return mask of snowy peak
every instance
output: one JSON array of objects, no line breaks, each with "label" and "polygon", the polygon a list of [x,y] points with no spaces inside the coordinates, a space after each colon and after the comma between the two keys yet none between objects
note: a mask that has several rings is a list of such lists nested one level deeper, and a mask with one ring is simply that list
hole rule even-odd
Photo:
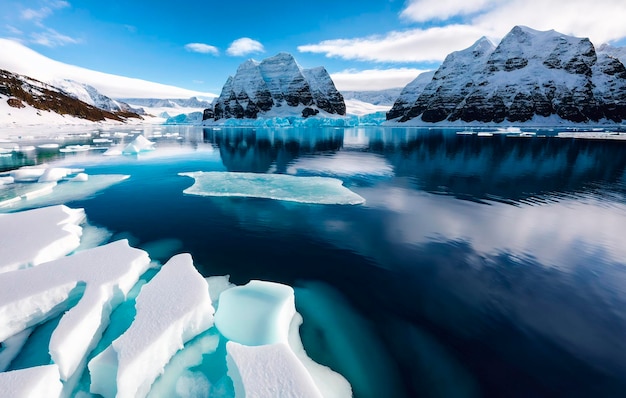
[{"label": "snowy peak", "polygon": [[553,30],[539,31],[523,26],[516,26],[505,36],[496,48],[484,37],[467,49],[450,54],[435,74],[431,82],[417,95],[400,97],[387,116],[388,120],[430,122],[454,121],[496,123],[507,122],[525,122],[537,117],[552,117],[569,122],[597,122],[601,120],[610,120],[617,122],[626,119],[626,81],[623,76],[624,64],[606,54],[598,55],[589,39],[564,35]]},{"label": "snowy peak", "polygon": [[85,103],[106,111],[115,112],[125,111],[136,112],[136,113],[141,112],[141,110],[133,109],[126,103],[109,98],[98,91],[95,87],[82,83],[67,79],[66,79],[52,81],[52,85],[59,88],[65,93]]},{"label": "snowy peak", "polygon": [[264,114],[280,108],[283,115],[299,115],[305,111],[308,115],[316,114],[321,110],[331,114],[345,115],[345,104],[341,95],[336,89],[327,71],[322,67],[310,69],[304,69],[300,67],[292,55],[287,53],[281,53],[260,62],[252,60],[246,61],[239,66],[234,77],[229,77],[224,85],[220,96],[215,102],[213,115],[216,120],[224,118],[257,118],[259,113]]}]

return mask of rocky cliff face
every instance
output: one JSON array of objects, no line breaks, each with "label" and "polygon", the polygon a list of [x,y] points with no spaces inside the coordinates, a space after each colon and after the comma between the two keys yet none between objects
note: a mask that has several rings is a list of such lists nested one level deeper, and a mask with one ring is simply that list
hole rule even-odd
[{"label": "rocky cliff face", "polygon": [[468,49],[450,54],[421,93],[415,97],[408,111],[406,104],[412,100],[405,98],[388,113],[387,118],[403,122],[414,119],[423,122],[460,121],[469,122],[476,121],[489,123],[514,122],[526,122],[537,116],[549,117],[555,115],[567,121],[574,122],[600,121],[606,119],[618,122],[626,119],[626,70],[620,61],[604,53],[598,54],[589,39],[567,36],[554,31],[541,32],[517,25],[496,47],[483,38]]},{"label": "rocky cliff face", "polygon": [[273,57],[268,58],[260,62],[249,60],[240,65],[234,77],[229,77],[224,85],[220,96],[214,103],[214,116],[216,120],[224,118],[256,118],[261,114],[266,114],[271,111],[276,113],[279,107],[282,115],[288,114],[299,115],[307,109],[306,114],[312,114],[320,110],[332,114],[345,115],[345,104],[342,96],[336,89],[326,70],[322,67],[310,69],[302,69],[291,55],[286,53],[281,53]]}]

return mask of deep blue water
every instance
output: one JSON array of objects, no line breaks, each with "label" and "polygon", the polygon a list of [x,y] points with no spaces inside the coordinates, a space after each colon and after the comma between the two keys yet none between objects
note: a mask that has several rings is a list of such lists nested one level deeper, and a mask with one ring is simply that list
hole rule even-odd
[{"label": "deep blue water", "polygon": [[[358,397],[470,396],[501,397],[620,397],[626,390],[626,142],[556,138],[553,131],[539,131],[536,137],[457,135],[454,130],[381,128],[323,129],[210,129],[171,127],[185,139],[157,139],[158,150],[146,155],[106,159],[97,152],[65,155],[57,161],[86,169],[89,174],[130,173],[131,178],[92,197],[68,205],[85,208],[89,221],[148,249],[159,261],[168,259],[167,242],[176,242],[171,251],[191,253],[199,270],[206,276],[228,274],[237,285],[254,278],[288,283],[296,288],[296,304],[304,319],[301,333],[308,355],[346,375]],[[363,206],[297,204],[266,199],[183,196],[193,180],[177,173],[194,171],[236,171],[333,176],[367,200]],[[31,157],[4,159],[3,167],[54,160],[56,156],[41,152]]]}]

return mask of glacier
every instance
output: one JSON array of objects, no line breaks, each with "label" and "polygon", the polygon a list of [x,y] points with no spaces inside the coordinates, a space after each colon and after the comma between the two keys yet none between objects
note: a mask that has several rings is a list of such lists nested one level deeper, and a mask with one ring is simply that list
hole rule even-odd
[{"label": "glacier", "polygon": [[[45,396],[50,397],[87,396],[92,392],[106,397],[215,396],[274,396],[279,391],[284,396],[339,398],[352,396],[352,389],[347,380],[329,368],[316,363],[305,354],[298,332],[303,319],[295,308],[294,289],[282,284],[254,280],[243,286],[234,286],[227,276],[202,277],[195,268],[191,254],[176,254],[162,266],[152,261],[145,251],[131,247],[125,239],[76,252],[86,218],[85,211],[60,205],[0,215],[0,237],[15,235],[13,241],[0,238],[0,259],[6,259],[14,251],[23,251],[13,267],[0,274],[0,396],[15,397]],[[33,349],[47,351],[49,363],[11,366],[11,361],[23,350],[30,353]],[[29,339],[43,323],[50,332],[49,342],[39,340],[31,343]],[[204,365],[218,372],[218,381],[204,373]],[[40,263],[32,260],[42,253],[48,261]],[[56,244],[67,235],[72,239],[67,245]],[[32,228],[35,219],[39,229]]]},{"label": "glacier", "polygon": [[185,194],[201,196],[242,197],[262,198],[312,204],[324,204],[355,205],[364,203],[365,199],[344,186],[341,180],[327,177],[297,177],[289,175],[228,172],[198,172],[179,173],[179,175],[193,178],[195,182],[192,186],[184,190]]}]

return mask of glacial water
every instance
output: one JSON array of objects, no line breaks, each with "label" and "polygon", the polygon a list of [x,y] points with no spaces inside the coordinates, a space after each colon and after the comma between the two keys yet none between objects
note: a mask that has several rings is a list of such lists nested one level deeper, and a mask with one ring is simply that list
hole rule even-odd
[{"label": "glacial water", "polygon": [[[109,229],[114,238],[125,237],[163,262],[175,253],[190,252],[198,269],[206,276],[230,274],[232,282],[242,284],[253,278],[288,283],[296,288],[296,306],[305,319],[300,332],[309,356],[343,374],[352,384],[356,397],[554,397],[623,396],[626,389],[626,141],[558,138],[555,131],[535,131],[531,134],[459,132],[455,130],[386,128],[260,129],[166,127],[144,133],[156,143],[156,150],[134,156],[102,157],[107,144],[94,144],[92,137],[73,137],[70,143],[100,145],[101,149],[73,152],[43,149],[0,158],[2,169],[43,162],[85,169],[88,174],[123,174],[131,177],[89,198],[67,202],[70,206],[84,208],[91,224]],[[251,172],[340,179],[344,186],[366,200],[364,204],[311,204],[252,197],[202,196],[183,194],[195,181],[181,174],[200,171]]]}]

